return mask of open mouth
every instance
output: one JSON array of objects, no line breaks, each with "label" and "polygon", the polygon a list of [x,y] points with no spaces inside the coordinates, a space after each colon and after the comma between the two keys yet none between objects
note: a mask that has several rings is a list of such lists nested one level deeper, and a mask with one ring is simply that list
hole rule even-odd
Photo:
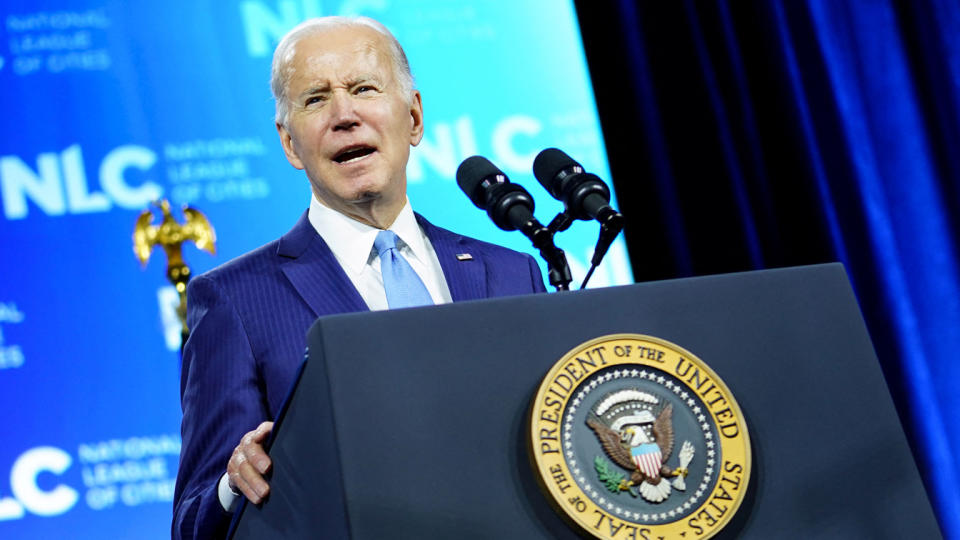
[{"label": "open mouth", "polygon": [[376,148],[369,146],[352,146],[344,149],[334,156],[333,160],[341,164],[359,160],[371,154],[376,151]]}]

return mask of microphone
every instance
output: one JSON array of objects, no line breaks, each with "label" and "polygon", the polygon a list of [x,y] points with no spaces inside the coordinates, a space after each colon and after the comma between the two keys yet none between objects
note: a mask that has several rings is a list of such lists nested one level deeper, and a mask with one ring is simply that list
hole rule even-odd
[{"label": "microphone", "polygon": [[565,204],[565,210],[557,216],[551,226],[561,230],[569,226],[571,218],[583,220],[595,219],[601,223],[601,229],[591,262],[591,266],[581,285],[581,289],[585,288],[594,271],[602,260],[613,241],[622,230],[624,225],[624,216],[610,206],[610,191],[604,182],[596,175],[586,172],[582,166],[561,150],[554,148],[549,148],[540,152],[534,161],[533,168],[535,177],[552,196]]},{"label": "microphone", "polygon": [[532,197],[522,186],[511,183],[506,175],[490,161],[480,156],[472,156],[461,163],[456,173],[457,184],[477,207],[486,211],[493,222],[500,228],[507,231],[535,228],[539,224],[533,215],[535,205]]},{"label": "microphone", "polygon": [[622,216],[610,206],[610,191],[604,182],[596,175],[586,172],[582,166],[561,150],[554,148],[548,148],[539,153],[534,161],[533,168],[535,177],[552,196],[565,204],[566,210],[572,218],[583,220],[596,219],[602,224],[609,224],[613,221],[622,221]]},{"label": "microphone", "polygon": [[477,207],[486,211],[493,222],[500,228],[507,231],[519,230],[531,240],[547,263],[550,283],[559,290],[566,290],[572,278],[564,252],[555,246],[553,240],[553,232],[539,222],[533,215],[535,206],[532,196],[521,186],[511,183],[506,175],[490,161],[481,156],[473,156],[463,161],[456,171],[457,184]]}]

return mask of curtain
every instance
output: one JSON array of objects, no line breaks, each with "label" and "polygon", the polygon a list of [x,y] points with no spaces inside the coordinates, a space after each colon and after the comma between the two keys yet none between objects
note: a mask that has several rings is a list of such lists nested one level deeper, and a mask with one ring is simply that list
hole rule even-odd
[{"label": "curtain", "polygon": [[942,0],[732,2],[712,1],[646,2],[619,0],[602,5],[584,0],[577,5],[618,197],[628,220],[626,234],[636,279],[647,280],[837,261],[846,266],[886,377],[945,536],[960,539],[960,423],[960,395],[953,386],[960,378],[960,55],[960,3]]}]

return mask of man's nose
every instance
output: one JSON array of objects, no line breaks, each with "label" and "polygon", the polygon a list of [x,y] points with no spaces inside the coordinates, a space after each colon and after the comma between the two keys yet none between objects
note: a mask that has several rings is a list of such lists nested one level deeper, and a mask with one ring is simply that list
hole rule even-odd
[{"label": "man's nose", "polygon": [[329,109],[332,116],[333,130],[335,131],[351,129],[360,125],[360,117],[357,112],[356,103],[352,96],[346,92],[334,92],[329,103]]}]

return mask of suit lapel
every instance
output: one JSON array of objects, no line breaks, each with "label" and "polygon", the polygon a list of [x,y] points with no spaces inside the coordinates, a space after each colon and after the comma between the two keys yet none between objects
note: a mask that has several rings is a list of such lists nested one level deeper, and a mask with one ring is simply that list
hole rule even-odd
[{"label": "suit lapel", "polygon": [[282,237],[278,249],[278,255],[289,260],[281,263],[282,271],[316,316],[339,313],[367,311],[368,307],[323,240],[315,231],[304,213],[292,230]]},{"label": "suit lapel", "polygon": [[[479,252],[471,252],[469,239],[441,228],[434,226],[417,213],[416,218],[428,237],[436,253],[449,289],[454,302],[487,298],[488,290],[486,279],[486,265]],[[469,260],[459,260],[456,255],[468,253],[473,257]]]}]

